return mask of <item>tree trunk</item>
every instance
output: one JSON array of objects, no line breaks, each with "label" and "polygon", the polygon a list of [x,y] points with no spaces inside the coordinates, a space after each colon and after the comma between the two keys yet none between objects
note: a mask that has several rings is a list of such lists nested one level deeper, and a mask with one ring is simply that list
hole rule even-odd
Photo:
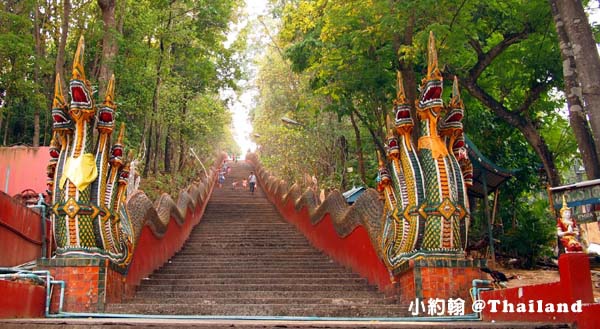
[{"label": "tree trunk", "polygon": [[600,86],[598,82],[600,81],[600,58],[591,28],[586,16],[582,2],[579,0],[550,0],[550,3],[562,20],[565,31],[572,51],[580,86],[581,86],[585,109],[588,115],[597,157],[600,157]]},{"label": "tree trunk", "polygon": [[171,167],[172,151],[171,130],[171,126],[169,123],[166,128],[165,144],[164,151],[164,171],[167,173],[171,173],[172,169]]},{"label": "tree trunk", "polygon": [[360,134],[360,130],[357,124],[353,114],[351,111],[350,116],[351,122],[355,132],[356,142],[356,153],[358,161],[359,173],[363,184],[366,184],[367,180],[366,179],[366,173],[363,154],[362,146],[362,142]]},{"label": "tree trunk", "polygon": [[152,146],[153,129],[153,125],[154,119],[151,118],[149,121],[150,121],[146,138],[147,138],[144,163],[144,169],[142,175],[143,178],[146,178],[148,175],[150,167]]},{"label": "tree trunk", "polygon": [[4,111],[2,110],[5,106],[6,102],[6,90],[1,84],[0,87],[0,132],[2,129],[3,119],[4,115]]},{"label": "tree trunk", "polygon": [[[152,144],[152,140],[154,120],[154,95],[153,98],[153,111],[151,115],[145,119],[144,124],[144,138],[146,138],[144,154],[144,169],[141,176],[145,179],[148,175],[150,167],[151,156]],[[151,48],[151,43],[149,38],[148,43],[148,47]],[[156,89],[154,92],[156,93]],[[156,75],[159,76],[159,74]]]},{"label": "tree trunk", "polygon": [[386,154],[385,147],[383,143],[381,138],[376,131],[362,115],[355,109],[351,110],[359,119],[368,130],[374,143],[381,154]]},{"label": "tree trunk", "polygon": [[154,174],[158,173],[158,160],[160,156],[160,147],[161,131],[161,127],[157,120],[155,132],[154,149],[154,153],[152,163],[152,171]]},{"label": "tree trunk", "polygon": [[[34,11],[34,28],[33,35],[34,33],[35,46],[36,60],[34,64],[34,81],[38,84],[43,85],[41,78],[40,69],[38,61],[42,59],[44,55],[43,53],[41,29],[40,19],[40,13],[39,6],[36,5]],[[39,106],[36,104],[34,104],[34,111],[33,115],[34,121],[34,130],[32,140],[32,147],[39,147],[40,133],[40,117]]]},{"label": "tree trunk", "polygon": [[57,52],[55,68],[55,73],[60,74],[61,80],[60,80],[63,90],[67,90],[66,79],[68,79],[65,73],[65,51],[68,33],[70,15],[71,9],[71,5],[70,0],[63,0],[63,12],[61,26],[61,31],[60,40],[58,45]]},{"label": "tree trunk", "polygon": [[585,104],[579,83],[578,72],[574,57],[574,53],[570,42],[566,32],[565,25],[558,11],[556,0],[551,0],[550,2],[559,41],[563,63],[563,70],[565,85],[565,91],[569,112],[569,118],[572,129],[576,138],[588,179],[596,179],[600,178],[600,163],[596,152],[595,143],[584,110],[584,104]]},{"label": "tree trunk", "polygon": [[6,115],[6,123],[4,128],[3,145],[3,146],[7,146],[8,140],[8,136],[10,120],[10,113],[9,111]]},{"label": "tree trunk", "polygon": [[347,142],[344,136],[343,135],[338,138],[338,140],[340,151],[340,156],[341,182],[341,186],[344,191],[347,189],[347,181],[346,164],[347,154],[346,156],[347,150]]},{"label": "tree trunk", "polygon": [[[180,127],[179,132],[179,152],[178,171],[179,171],[183,170],[185,162],[187,146],[186,145],[183,132],[183,127]],[[188,101],[187,96],[184,101],[184,103],[182,107],[182,117],[186,118],[187,111],[187,107]]]},{"label": "tree trunk", "polygon": [[[160,89],[162,85],[161,68],[162,70],[163,53],[162,40],[160,41],[161,47],[159,58],[157,65],[157,75],[155,87],[153,95],[152,106],[153,110],[152,112],[151,125],[151,129],[154,128],[154,136],[151,134],[149,137],[148,150],[147,161],[149,165],[150,162],[150,158],[153,158],[152,172],[156,173],[156,161],[158,146],[159,138],[158,140],[159,132],[158,116],[159,108],[159,103]],[[152,141],[153,136],[154,138],[154,145]]]},{"label": "tree trunk", "polygon": [[118,11],[118,19],[116,24],[118,33],[122,35],[123,34],[123,30],[124,22],[126,14],[126,5],[127,1],[120,1]]},{"label": "tree trunk", "polygon": [[187,146],[183,137],[183,135],[180,131],[179,138],[179,156],[177,168],[177,171],[182,171],[184,168],[185,163]]},{"label": "tree trunk", "polygon": [[101,9],[104,26],[104,31],[102,45],[102,55],[99,76],[99,94],[101,98],[104,97],[106,91],[106,87],[109,80],[113,73],[113,66],[115,58],[117,54],[118,48],[115,35],[116,31],[115,8],[115,0],[98,0],[98,4]]},{"label": "tree trunk", "polygon": [[[152,169],[153,173],[157,173],[157,159],[159,156],[160,134],[159,113],[159,106],[160,92],[162,85],[162,75],[163,63],[165,55],[165,42],[164,36],[160,38],[159,45],[159,56],[156,68],[156,81],[152,103],[152,125],[154,128],[154,147],[148,146],[148,156],[152,158]],[[169,18],[168,18],[166,30],[169,31],[172,23],[172,11],[169,11]],[[151,135],[149,139],[153,139]],[[151,162],[149,158],[147,162]]]},{"label": "tree trunk", "polygon": [[[413,105],[418,96],[417,91],[418,83],[414,69],[414,63],[398,58],[396,65],[396,70],[401,72],[402,77],[405,88],[405,95],[410,105],[411,103],[411,114],[412,118],[417,118],[416,107]],[[393,37],[393,45],[395,54],[400,54],[403,46],[412,46],[415,32],[414,33],[417,15],[416,14],[414,8],[410,8],[411,12],[408,17],[403,34],[396,33]],[[416,144],[419,134],[419,125],[415,124],[412,131],[411,136],[412,141]],[[396,12],[400,7],[399,0],[394,1],[390,1],[390,10],[397,15]]]}]

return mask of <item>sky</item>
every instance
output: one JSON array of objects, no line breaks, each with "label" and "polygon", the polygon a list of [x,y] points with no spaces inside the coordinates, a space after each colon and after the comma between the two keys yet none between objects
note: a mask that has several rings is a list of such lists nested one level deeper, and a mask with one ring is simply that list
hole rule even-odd
[{"label": "sky", "polygon": [[[255,151],[256,145],[251,141],[250,137],[253,133],[251,124],[249,120],[249,112],[253,106],[253,102],[258,93],[257,89],[251,87],[252,81],[255,77],[250,76],[250,81],[241,81],[243,93],[239,95],[235,95],[234,91],[223,91],[222,94],[230,97],[236,100],[229,107],[232,113],[234,132],[233,130],[234,139],[239,146],[243,156],[248,150]],[[246,0],[246,6],[245,11],[248,16],[236,25],[231,28],[232,32],[228,35],[230,43],[234,40],[240,28],[248,24],[248,21],[254,21],[260,15],[267,14],[267,0]],[[264,33],[260,28],[253,31],[259,39]],[[250,63],[251,68],[250,75],[257,72],[253,62]]]}]

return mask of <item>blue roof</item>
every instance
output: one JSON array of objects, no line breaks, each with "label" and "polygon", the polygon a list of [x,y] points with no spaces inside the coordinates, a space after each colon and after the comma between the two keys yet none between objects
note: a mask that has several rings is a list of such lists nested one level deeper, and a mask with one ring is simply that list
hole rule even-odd
[{"label": "blue roof", "polygon": [[347,191],[342,193],[347,202],[347,203],[351,204],[355,202],[361,194],[365,192],[366,188],[362,186],[358,186],[360,187],[354,187],[351,189]]}]

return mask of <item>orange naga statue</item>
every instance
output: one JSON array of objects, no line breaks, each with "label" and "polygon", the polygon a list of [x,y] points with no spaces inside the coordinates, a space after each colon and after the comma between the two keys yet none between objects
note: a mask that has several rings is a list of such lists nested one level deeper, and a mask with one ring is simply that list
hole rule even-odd
[{"label": "orange naga statue", "polygon": [[[108,259],[120,269],[126,270],[131,260],[134,234],[125,203],[129,166],[124,158],[123,149],[124,126],[121,126],[116,142],[111,144],[111,135],[115,127],[114,75],[108,83],[103,103],[96,107],[93,95],[91,83],[86,79],[83,65],[84,45],[83,36],[79,42],[74,59],[72,75],[69,85],[70,102],[68,104],[62,92],[60,76],[56,77],[55,94],[52,108],[53,126],[53,137],[50,150],[51,159],[48,168],[48,186],[52,196],[52,217],[57,248],[56,257],[98,257]],[[97,129],[97,141],[93,141],[92,130]]]},{"label": "orange naga statue", "polygon": [[[462,121],[464,109],[456,78],[453,84],[451,101],[447,105],[442,100],[443,78],[438,66],[437,54],[434,37],[431,32],[428,47],[428,61],[427,74],[422,81],[419,98],[415,104],[417,116],[413,118],[411,111],[412,107],[405,94],[401,75],[398,73],[397,96],[393,103],[394,118],[388,120],[387,127],[386,153],[389,164],[389,169],[379,156],[379,184],[378,189],[384,202],[383,235],[379,243],[387,266],[393,271],[399,270],[408,260],[416,257],[429,256],[446,259],[463,257],[463,250],[466,239],[470,214],[467,195],[467,187],[472,184],[472,166],[466,154]],[[419,137],[416,146],[412,140],[412,131],[415,125],[419,126]]]},{"label": "orange naga statue", "polygon": [[582,244],[578,241],[579,237],[579,231],[577,225],[572,217],[572,211],[567,205],[566,199],[564,195],[563,198],[563,205],[560,211],[560,216],[557,221],[557,234],[566,252],[578,252],[583,251]]}]

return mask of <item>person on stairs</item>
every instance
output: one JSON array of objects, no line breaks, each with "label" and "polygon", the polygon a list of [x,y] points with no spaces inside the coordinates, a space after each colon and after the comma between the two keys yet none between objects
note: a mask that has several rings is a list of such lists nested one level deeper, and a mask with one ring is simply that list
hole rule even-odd
[{"label": "person on stairs", "polygon": [[253,195],[254,192],[257,180],[256,176],[255,176],[254,172],[250,172],[250,174],[248,178],[249,185],[250,189],[250,191]]},{"label": "person on stairs", "polygon": [[221,171],[219,174],[218,179],[218,187],[221,188],[222,188],[225,181],[225,173]]}]

